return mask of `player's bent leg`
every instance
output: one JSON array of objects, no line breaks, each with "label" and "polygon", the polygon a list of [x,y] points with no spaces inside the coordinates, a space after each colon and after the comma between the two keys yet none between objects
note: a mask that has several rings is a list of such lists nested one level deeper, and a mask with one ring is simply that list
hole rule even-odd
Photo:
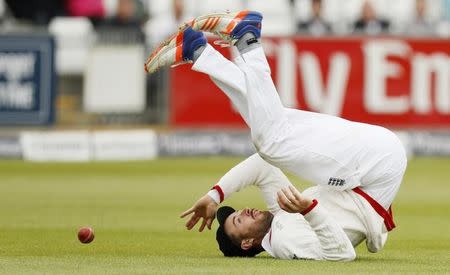
[{"label": "player's bent leg", "polygon": [[[243,11],[238,13],[216,13],[198,17],[190,23],[193,29],[207,31],[218,35],[232,45],[236,45],[242,56],[234,61],[245,74],[246,90],[249,120],[247,122],[251,129],[253,142],[261,156],[276,166],[282,167],[292,159],[301,159],[306,156],[304,150],[296,154],[293,152],[305,147],[301,135],[292,134],[290,125],[286,110],[282,105],[270,75],[270,69],[259,42],[262,17],[258,12]],[[312,129],[299,124],[295,126],[306,132]],[[310,161],[317,165],[317,157]],[[297,113],[303,114],[302,110]]]},{"label": "player's bent leg", "polygon": [[[257,80],[251,85],[247,85],[247,96],[252,127],[252,135],[257,125],[257,134],[265,138],[261,144],[254,138],[259,154],[267,161],[275,166],[291,172],[316,184],[339,190],[347,190],[359,186],[387,209],[392,202],[397,192],[406,167],[406,159],[403,147],[396,136],[390,131],[382,127],[354,122],[332,116],[284,108],[284,115],[277,114],[279,98],[270,76],[270,71],[266,69],[267,63],[264,53],[256,49],[243,54],[244,64],[241,69],[246,68],[248,72],[246,76],[254,75]],[[251,106],[261,109],[265,102],[273,107],[266,123],[255,123]],[[278,123],[270,124],[270,117],[279,119]],[[252,89],[258,83],[262,84],[264,88]],[[265,112],[256,112],[259,117]],[[269,133],[274,130],[273,136]]]},{"label": "player's bent leg", "polygon": [[194,54],[196,50],[206,45],[207,41],[203,33],[194,31],[190,26],[187,25],[180,27],[179,31],[160,44],[152,53],[147,60],[144,67],[145,71],[149,73],[152,73],[165,66],[175,66],[186,63],[192,63],[194,59]]},{"label": "player's bent leg", "polygon": [[[198,17],[189,23],[193,29],[205,31],[213,33],[225,40],[231,45],[235,45],[238,49],[242,57],[236,59],[236,63],[244,74],[251,75],[249,80],[246,76],[246,83],[240,95],[246,95],[247,105],[247,111],[243,111],[244,108],[238,109],[251,129],[253,138],[258,149],[262,143],[270,141],[274,133],[280,133],[279,126],[283,120],[283,108],[270,76],[270,69],[266,60],[259,41],[261,33],[261,26],[262,16],[259,12],[243,11],[237,13],[214,13]],[[247,68],[246,62],[244,54],[249,54],[249,58],[256,68],[264,72],[261,76],[267,79],[271,84],[266,87],[271,89],[271,97],[262,104],[261,97],[254,95],[256,99],[252,101],[252,106],[249,106],[249,86],[256,90],[260,89],[255,86],[260,85],[258,75],[252,72],[246,72]],[[225,78],[228,82],[233,79],[223,74],[221,79],[219,79],[219,73],[216,78],[223,83]],[[242,88],[242,76],[237,79],[238,86]],[[249,53],[254,51],[258,51],[256,55]],[[209,50],[213,56],[217,54]],[[252,110],[256,108],[261,109],[261,111]],[[227,93],[226,86],[223,92]],[[221,61],[218,57],[215,61]],[[273,102],[270,106],[268,102]],[[220,87],[220,83],[216,83]],[[229,97],[233,100],[233,96]]]},{"label": "player's bent leg", "polygon": [[402,144],[396,135],[390,131],[379,126],[380,130],[370,136],[367,136],[367,145],[366,158],[372,158],[371,164],[366,167],[366,171],[362,179],[361,189],[368,194],[386,209],[391,205],[400,187],[407,165],[407,159],[405,150]]},{"label": "player's bent leg", "polygon": [[322,114],[286,109],[292,131],[281,140],[272,144],[270,149],[263,158],[273,165],[290,172],[309,181],[314,184],[337,190],[346,190],[359,187],[387,209],[392,202],[399,188],[406,166],[406,155],[402,145],[394,133],[384,128],[378,126],[353,122],[340,118]]},{"label": "player's bent leg", "polygon": [[[242,58],[237,58],[236,63],[241,70],[245,75],[245,86],[248,110],[248,119],[245,120],[251,129],[253,139],[257,148],[261,148],[265,144],[269,142],[279,134],[285,131],[284,127],[285,123],[284,109],[279,98],[274,85],[270,76],[270,69],[259,41],[261,33],[262,14],[252,11],[242,11],[237,13],[213,13],[198,17],[189,23],[193,29],[205,31],[213,33],[225,40],[231,45],[235,45],[241,54]],[[250,68],[250,62],[255,69]]]},{"label": "player's bent leg", "polygon": [[[290,126],[288,121],[282,104],[273,84],[270,74],[264,74],[255,72],[249,67],[247,62],[244,62],[238,65],[245,75],[247,94],[247,101],[249,113],[250,125],[252,139],[256,148],[260,153],[264,153],[273,143],[283,139],[286,134],[290,131]],[[253,50],[248,54],[260,50],[262,53],[262,48]],[[243,59],[245,60],[245,55]]]},{"label": "player's bent leg", "polygon": [[210,76],[211,80],[223,91],[236,107],[239,112],[246,123],[249,125],[248,110],[246,95],[246,91],[244,74],[237,66],[222,55],[211,46],[208,44],[192,66],[192,70],[204,73]]}]

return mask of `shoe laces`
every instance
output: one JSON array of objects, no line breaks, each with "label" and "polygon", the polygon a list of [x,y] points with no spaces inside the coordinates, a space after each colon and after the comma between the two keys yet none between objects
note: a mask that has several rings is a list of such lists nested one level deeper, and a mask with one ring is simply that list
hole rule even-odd
[{"label": "shoe laces", "polygon": [[219,46],[223,48],[227,48],[233,46],[233,38],[229,35],[218,32],[216,32],[214,33],[222,39],[214,41],[214,44]]},{"label": "shoe laces", "polygon": [[216,45],[220,46],[222,48],[226,48],[231,47],[231,43],[229,41],[221,40],[215,40],[217,41],[212,42]]},{"label": "shoe laces", "polygon": [[170,67],[173,68],[177,67],[181,65],[192,63],[194,62],[191,60],[184,60],[179,62],[178,62],[171,65]]}]

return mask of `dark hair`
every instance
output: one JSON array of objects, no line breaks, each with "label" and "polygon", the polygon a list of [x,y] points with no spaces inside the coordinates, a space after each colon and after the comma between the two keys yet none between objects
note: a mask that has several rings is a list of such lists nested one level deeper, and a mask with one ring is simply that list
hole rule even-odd
[{"label": "dark hair", "polygon": [[233,208],[228,206],[223,206],[218,209],[217,214],[217,219],[219,223],[219,227],[216,232],[216,240],[219,245],[219,249],[223,252],[224,256],[231,257],[253,257],[258,254],[265,250],[261,247],[253,247],[247,250],[242,249],[241,247],[233,243],[229,236],[225,232],[224,227],[225,221],[228,217],[230,215],[236,211]]}]

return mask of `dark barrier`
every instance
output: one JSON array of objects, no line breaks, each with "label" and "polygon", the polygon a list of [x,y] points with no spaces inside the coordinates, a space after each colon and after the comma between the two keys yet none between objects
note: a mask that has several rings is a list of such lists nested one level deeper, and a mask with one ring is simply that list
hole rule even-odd
[{"label": "dark barrier", "polygon": [[54,117],[55,74],[54,57],[55,43],[51,36],[43,34],[44,35],[0,35],[0,125],[40,125],[53,123]]}]

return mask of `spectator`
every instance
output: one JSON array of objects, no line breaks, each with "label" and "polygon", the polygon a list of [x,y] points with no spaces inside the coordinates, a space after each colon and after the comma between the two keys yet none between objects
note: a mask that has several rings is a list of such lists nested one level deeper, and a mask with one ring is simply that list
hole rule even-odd
[{"label": "spectator", "polygon": [[406,35],[417,36],[427,36],[436,34],[436,24],[430,20],[426,19],[426,10],[427,8],[425,0],[416,0],[416,14],[414,20],[408,24],[406,31]]},{"label": "spectator", "polygon": [[308,33],[314,36],[320,36],[325,35],[331,33],[331,28],[330,24],[325,21],[322,16],[322,0],[312,0],[312,16],[309,20],[302,22],[298,23],[298,31],[302,33]]},{"label": "spectator", "polygon": [[44,25],[48,24],[51,19],[56,16],[60,16],[65,14],[64,10],[64,6],[61,0],[5,0],[12,14],[15,18],[28,21],[33,24],[40,25]]},{"label": "spectator", "polygon": [[183,19],[184,14],[184,10],[185,10],[184,6],[184,2],[181,0],[174,0],[173,3],[173,11],[175,20],[179,26],[181,23],[184,18]]},{"label": "spectator", "polygon": [[354,33],[358,33],[370,35],[376,35],[384,33],[389,31],[390,25],[388,21],[377,17],[377,16],[371,2],[367,0],[364,3],[362,7],[361,18],[354,23],[353,30]]},{"label": "spectator", "polygon": [[113,25],[139,25],[144,16],[142,2],[138,0],[115,0],[111,1],[99,0],[93,0],[89,1],[81,0],[66,0],[66,9],[68,14],[72,16],[83,16],[91,18],[96,23],[109,23]]},{"label": "spectator", "polygon": [[150,18],[146,24],[145,23],[144,29],[146,34],[147,44],[149,48],[153,48],[158,45],[159,42],[164,39],[171,35],[176,29],[188,19],[193,19],[191,18],[186,18],[186,11],[185,4],[183,0],[172,0],[166,2],[164,7],[159,6],[158,8],[163,8],[157,12],[150,12]]}]

